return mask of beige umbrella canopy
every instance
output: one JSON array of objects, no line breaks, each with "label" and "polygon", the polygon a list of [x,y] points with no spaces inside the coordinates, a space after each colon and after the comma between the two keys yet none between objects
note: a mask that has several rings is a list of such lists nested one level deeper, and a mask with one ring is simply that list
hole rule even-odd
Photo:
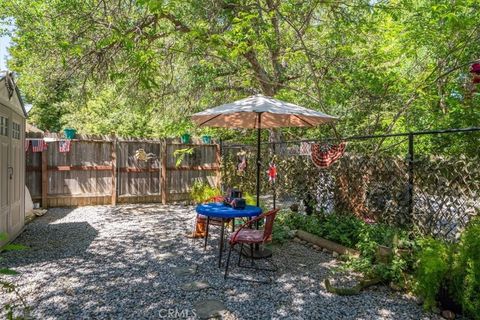
[{"label": "beige umbrella canopy", "polygon": [[260,130],[268,128],[293,127],[312,127],[337,120],[337,118],[323,113],[259,94],[250,97],[203,111],[192,115],[192,120],[198,125],[202,127],[244,128],[257,129],[257,188],[256,192],[257,206],[259,205],[260,187],[260,145],[261,139]]},{"label": "beige umbrella canopy", "polygon": [[240,100],[213,108],[197,113],[192,116],[192,120],[200,126],[232,128],[245,128],[256,129],[269,128],[292,127],[312,127],[337,120],[337,118],[314,110],[309,109],[290,103],[264,96],[259,94]]}]

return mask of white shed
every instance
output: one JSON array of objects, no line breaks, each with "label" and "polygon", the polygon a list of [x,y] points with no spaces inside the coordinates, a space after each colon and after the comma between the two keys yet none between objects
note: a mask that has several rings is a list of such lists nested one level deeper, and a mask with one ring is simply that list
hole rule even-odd
[{"label": "white shed", "polygon": [[7,233],[10,240],[17,236],[24,226],[25,210],[24,197],[25,193],[25,124],[26,112],[18,89],[10,72],[2,71],[0,74],[0,233]]}]

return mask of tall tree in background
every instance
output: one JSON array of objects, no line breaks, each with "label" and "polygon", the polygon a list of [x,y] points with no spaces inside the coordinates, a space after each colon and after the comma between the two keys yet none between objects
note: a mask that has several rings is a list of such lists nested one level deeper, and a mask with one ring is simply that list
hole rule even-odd
[{"label": "tall tree in background", "polygon": [[[338,127],[339,134],[380,133],[421,129],[469,126],[479,122],[479,98],[470,82],[468,66],[480,56],[479,6],[474,0],[354,1],[275,0],[241,1],[216,0],[206,1],[175,0],[171,1],[141,0],[137,1],[21,0],[10,1],[0,0],[0,16],[14,19],[16,28],[9,67],[20,74],[20,84],[34,107],[32,117],[40,127],[57,130],[65,124],[78,126],[82,130],[94,133],[108,133],[112,131],[125,135],[159,136],[178,133],[188,129],[187,115],[204,108],[255,93],[261,93],[287,100],[343,117]],[[288,134],[300,134],[299,130],[290,130]],[[307,134],[318,135],[314,129]]]}]

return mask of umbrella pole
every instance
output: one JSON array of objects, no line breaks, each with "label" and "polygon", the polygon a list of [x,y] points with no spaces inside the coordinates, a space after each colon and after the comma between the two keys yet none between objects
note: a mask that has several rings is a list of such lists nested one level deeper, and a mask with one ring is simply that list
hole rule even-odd
[{"label": "umbrella pole", "polygon": [[[261,117],[262,113],[258,113],[257,134],[257,156],[256,160],[257,160],[256,194],[256,206],[259,207],[260,205],[260,189],[261,183],[260,185],[261,171]],[[260,259],[269,257],[273,254],[269,249],[264,248],[260,248],[258,244],[257,244],[253,253],[253,259]],[[256,229],[259,230],[259,222],[257,221],[256,225]]]},{"label": "umbrella pole", "polygon": [[260,124],[261,120],[260,119],[261,117],[259,116],[259,126],[257,129],[257,162],[256,183],[256,206],[259,207],[260,205],[260,183],[261,163],[261,133]]}]

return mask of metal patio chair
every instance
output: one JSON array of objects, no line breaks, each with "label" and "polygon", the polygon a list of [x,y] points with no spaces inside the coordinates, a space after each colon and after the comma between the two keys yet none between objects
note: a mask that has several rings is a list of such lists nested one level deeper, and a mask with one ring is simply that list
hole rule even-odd
[{"label": "metal patio chair", "polygon": [[[240,244],[238,263],[238,267],[258,269],[257,270],[273,271],[277,270],[276,266],[271,262],[273,268],[270,269],[254,267],[254,245],[262,245],[266,243],[271,242],[271,238],[273,229],[273,225],[276,215],[280,209],[275,209],[262,214],[254,219],[250,220],[244,224],[235,232],[230,235],[229,240],[230,247],[229,250],[225,270],[224,279],[226,279],[228,275],[229,266],[231,254],[232,251],[237,244]],[[241,266],[241,261],[244,243],[250,246],[250,256],[251,262],[250,266]],[[252,229],[251,227],[262,220],[265,219],[263,230]]]}]

